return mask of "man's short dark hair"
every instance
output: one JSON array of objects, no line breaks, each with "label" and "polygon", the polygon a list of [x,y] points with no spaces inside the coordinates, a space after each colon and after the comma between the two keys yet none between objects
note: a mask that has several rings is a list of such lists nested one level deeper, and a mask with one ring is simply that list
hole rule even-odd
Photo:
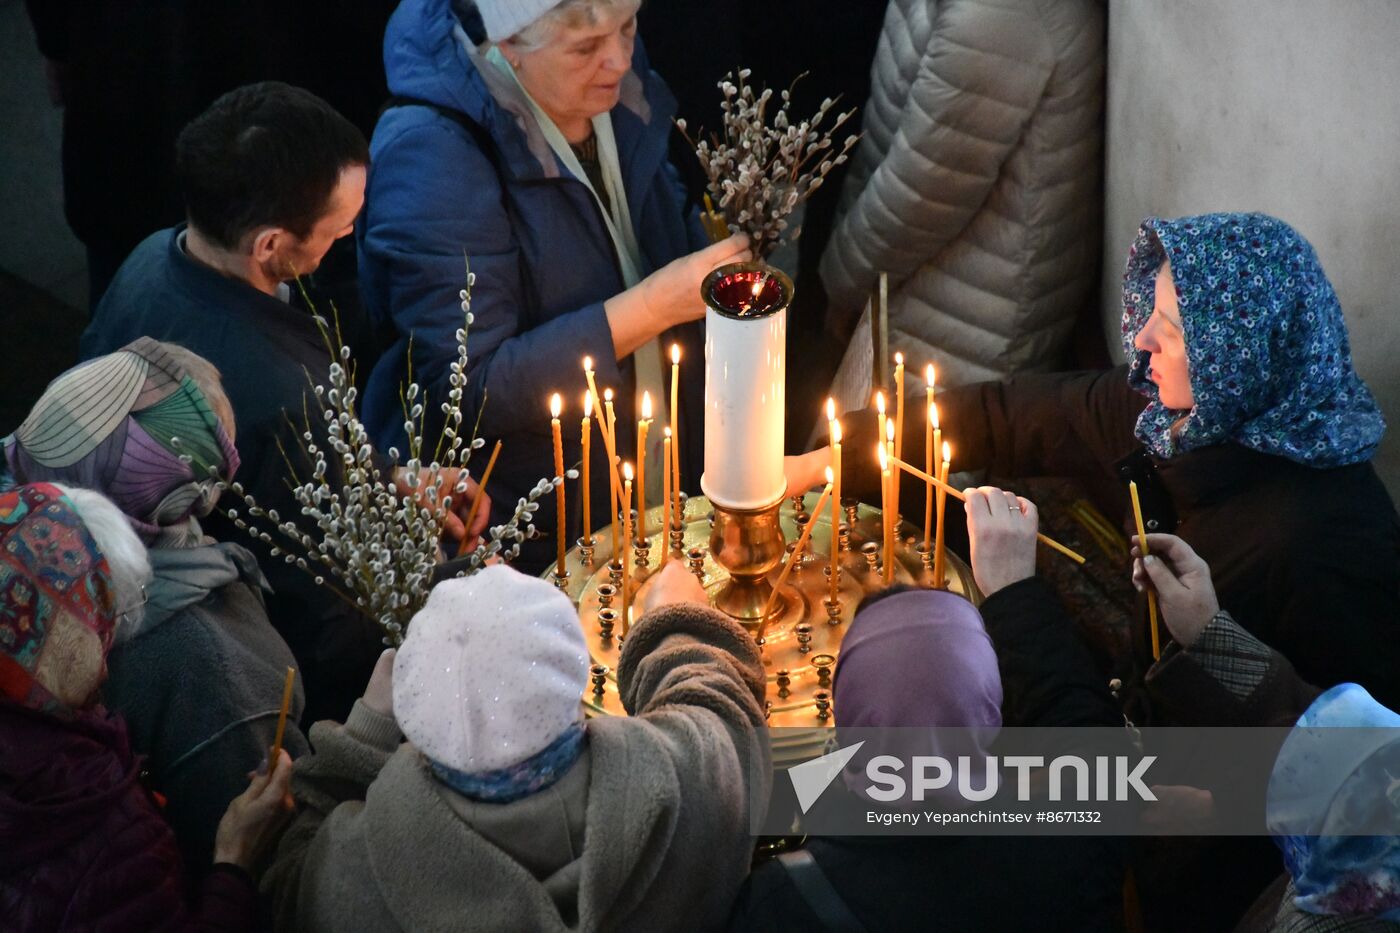
[{"label": "man's short dark hair", "polygon": [[176,143],[177,172],[190,224],[224,248],[236,249],[248,233],[263,226],[283,227],[299,237],[306,237],[325,212],[344,168],[368,163],[368,148],[362,133],[330,105],[308,91],[279,82],[264,82],[241,87],[222,96],[183,129]]}]

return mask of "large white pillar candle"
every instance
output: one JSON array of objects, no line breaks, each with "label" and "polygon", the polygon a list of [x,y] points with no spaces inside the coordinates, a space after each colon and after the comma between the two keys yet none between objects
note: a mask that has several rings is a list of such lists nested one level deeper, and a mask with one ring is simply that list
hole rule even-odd
[{"label": "large white pillar candle", "polygon": [[783,273],[749,262],[720,268],[708,276],[702,289],[706,299],[704,472],[700,488],[713,504],[738,511],[769,507],[784,496],[786,484],[783,468],[784,451],[786,311],[792,295],[792,284]]}]

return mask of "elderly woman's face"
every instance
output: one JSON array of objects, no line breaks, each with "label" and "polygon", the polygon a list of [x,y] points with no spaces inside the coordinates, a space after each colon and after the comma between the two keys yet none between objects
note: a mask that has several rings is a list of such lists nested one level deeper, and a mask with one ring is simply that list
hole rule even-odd
[{"label": "elderly woman's face", "polygon": [[1156,277],[1154,310],[1147,322],[1135,337],[1134,344],[1137,349],[1151,353],[1149,379],[1158,386],[1160,401],[1169,409],[1188,410],[1194,406],[1185,341],[1172,273],[1169,262],[1164,262]]},{"label": "elderly woman's face", "polygon": [[508,59],[518,63],[517,73],[522,83],[542,109],[569,135],[571,126],[587,129],[586,122],[595,116],[610,111],[619,101],[621,81],[630,68],[636,32],[636,13],[615,13],[610,16],[604,11],[596,24],[573,27],[559,25],[544,47],[525,52],[512,49],[509,40],[503,44]]}]

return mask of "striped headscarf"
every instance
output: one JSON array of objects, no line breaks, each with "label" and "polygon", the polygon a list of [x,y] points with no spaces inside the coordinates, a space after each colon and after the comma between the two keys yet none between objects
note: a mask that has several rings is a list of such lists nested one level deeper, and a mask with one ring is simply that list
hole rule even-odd
[{"label": "striped headscarf", "polygon": [[71,672],[75,651],[84,642],[84,628],[96,634],[104,657],[111,646],[117,614],[111,568],[70,500],[53,486],[41,483],[20,487],[0,495],[0,697],[43,712],[61,713],[65,705],[39,681],[41,677],[51,684]]},{"label": "striped headscarf", "polygon": [[192,377],[162,343],[144,336],[116,352],[84,363],[54,380],[21,426],[3,444],[16,483],[41,481],[67,483],[97,490],[115,502],[147,545],[194,544],[200,537],[197,519],[211,512],[219,494],[212,474],[231,480],[240,462],[234,444]]}]

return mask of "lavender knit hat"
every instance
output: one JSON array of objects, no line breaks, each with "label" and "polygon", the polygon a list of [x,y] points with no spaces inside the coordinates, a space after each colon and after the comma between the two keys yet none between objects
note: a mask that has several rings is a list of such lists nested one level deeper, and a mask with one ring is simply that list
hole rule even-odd
[{"label": "lavender knit hat", "polygon": [[563,0],[475,0],[486,30],[487,38],[493,42],[500,42],[515,35],[553,8]]},{"label": "lavender knit hat", "polygon": [[588,683],[589,658],[579,618],[569,599],[548,583],[497,564],[468,577],[445,580],[432,590],[426,604],[414,617],[394,663],[393,696],[395,715],[405,736],[432,761],[469,775],[509,768],[544,750],[581,719],[581,696]]}]

